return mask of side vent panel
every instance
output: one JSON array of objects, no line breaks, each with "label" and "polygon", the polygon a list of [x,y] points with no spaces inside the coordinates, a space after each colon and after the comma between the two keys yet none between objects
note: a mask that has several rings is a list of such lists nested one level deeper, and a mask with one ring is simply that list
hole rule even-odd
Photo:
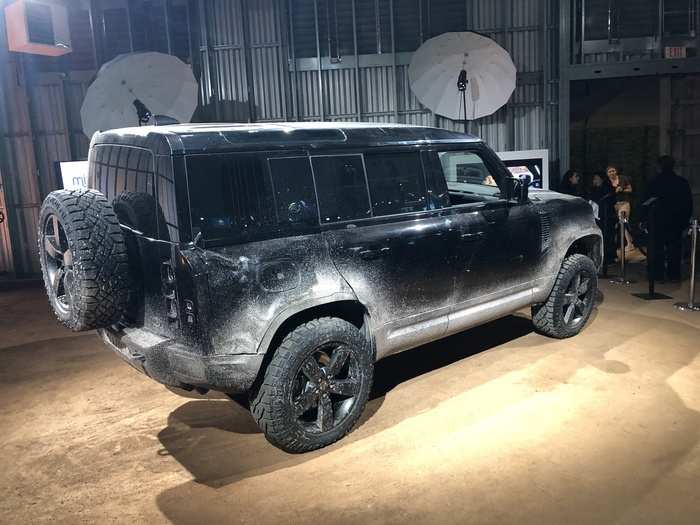
[{"label": "side vent panel", "polygon": [[551,246],[551,221],[550,216],[548,212],[540,209],[539,214],[540,221],[541,243],[541,253],[546,252]]}]

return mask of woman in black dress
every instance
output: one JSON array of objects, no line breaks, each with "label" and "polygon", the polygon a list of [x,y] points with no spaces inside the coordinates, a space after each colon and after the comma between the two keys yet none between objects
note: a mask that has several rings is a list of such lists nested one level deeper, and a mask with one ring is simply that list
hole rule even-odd
[{"label": "woman in black dress", "polygon": [[592,186],[589,197],[591,201],[595,202],[598,206],[598,213],[597,222],[603,234],[604,248],[604,264],[610,264],[616,261],[616,245],[615,241],[616,225],[617,220],[615,207],[616,197],[615,191],[610,181],[604,172],[594,172],[592,179]]},{"label": "woman in black dress", "polygon": [[584,193],[582,180],[578,172],[572,169],[570,169],[564,174],[559,191],[566,194],[582,197]]}]

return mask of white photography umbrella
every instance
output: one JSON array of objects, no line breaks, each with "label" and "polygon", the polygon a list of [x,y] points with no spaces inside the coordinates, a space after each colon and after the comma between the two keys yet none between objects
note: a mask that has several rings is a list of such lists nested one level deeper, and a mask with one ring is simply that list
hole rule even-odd
[{"label": "white photography umbrella", "polygon": [[120,55],[103,65],[98,72],[95,79],[88,89],[81,108],[81,117],[84,134],[90,138],[95,131],[140,125],[148,122],[151,115],[166,116],[181,122],[189,122],[196,108],[198,85],[190,67],[175,56],[153,52],[144,52]]},{"label": "white photography umbrella", "polygon": [[467,120],[473,120],[492,114],[506,103],[515,89],[516,69],[508,52],[491,39],[473,32],[452,32],[442,34],[427,41],[414,53],[409,69],[410,87],[421,103],[437,114],[456,120]]}]

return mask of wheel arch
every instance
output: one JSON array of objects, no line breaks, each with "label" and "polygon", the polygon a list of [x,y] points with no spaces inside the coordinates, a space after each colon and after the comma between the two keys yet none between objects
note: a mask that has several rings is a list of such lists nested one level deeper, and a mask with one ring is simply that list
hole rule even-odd
[{"label": "wheel arch", "polygon": [[346,320],[358,328],[364,335],[370,346],[373,362],[376,355],[376,347],[372,329],[371,318],[368,309],[352,294],[341,293],[328,297],[325,301],[299,305],[280,314],[268,329],[258,348],[258,353],[265,354],[258,374],[258,378],[262,377],[269,362],[274,354],[275,349],[287,335],[297,327],[313,319],[324,317],[336,317]]},{"label": "wheel arch", "polygon": [[602,236],[598,233],[591,233],[580,237],[579,237],[570,242],[569,246],[565,254],[564,259],[574,254],[580,254],[589,257],[594,263],[597,269],[600,269],[603,261],[603,241]]}]

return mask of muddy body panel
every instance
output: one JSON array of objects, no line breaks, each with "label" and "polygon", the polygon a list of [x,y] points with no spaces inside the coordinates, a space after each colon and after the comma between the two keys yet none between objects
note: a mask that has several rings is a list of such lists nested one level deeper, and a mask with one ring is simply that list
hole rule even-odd
[{"label": "muddy body panel", "polygon": [[[438,129],[396,125],[293,123],[268,125],[191,125],[139,128],[96,134],[90,146],[90,183],[111,201],[124,228],[135,285],[129,315],[120,323],[100,330],[106,344],[134,367],[162,384],[235,393],[248,391],[283,336],[314,315],[346,315],[350,307],[355,325],[369,338],[374,360],[415,347],[547,299],[563,260],[572,250],[589,255],[599,265],[603,259],[601,237],[588,202],[552,192],[533,190],[525,201],[512,194],[512,178],[493,152],[475,137]],[[474,179],[478,167],[492,176],[485,193],[447,190],[443,170],[455,168],[459,185]],[[463,159],[450,164],[442,157],[443,153]]]}]

